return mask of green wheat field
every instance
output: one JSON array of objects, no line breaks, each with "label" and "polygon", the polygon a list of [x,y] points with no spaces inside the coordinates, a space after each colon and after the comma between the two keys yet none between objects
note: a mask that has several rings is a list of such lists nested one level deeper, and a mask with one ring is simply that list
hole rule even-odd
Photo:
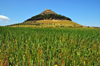
[{"label": "green wheat field", "polygon": [[0,66],[100,66],[100,28],[67,28],[63,27],[53,28],[44,28],[20,27],[0,27]]}]

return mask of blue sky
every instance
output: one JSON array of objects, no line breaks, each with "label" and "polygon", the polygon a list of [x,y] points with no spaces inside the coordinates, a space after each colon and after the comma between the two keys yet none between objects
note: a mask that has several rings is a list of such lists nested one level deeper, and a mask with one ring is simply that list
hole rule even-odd
[{"label": "blue sky", "polygon": [[44,11],[46,8],[49,9],[50,9],[58,14],[59,14],[63,15],[72,19],[72,21],[76,22],[77,23],[85,26],[89,26],[100,27],[100,0],[0,0],[0,26],[3,26],[17,23],[21,23],[30,18],[33,16],[37,15]]}]

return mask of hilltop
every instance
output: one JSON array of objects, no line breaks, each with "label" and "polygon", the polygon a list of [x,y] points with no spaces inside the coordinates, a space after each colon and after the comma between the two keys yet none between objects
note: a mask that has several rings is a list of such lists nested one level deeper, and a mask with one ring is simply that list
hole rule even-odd
[{"label": "hilltop", "polygon": [[38,15],[32,17],[26,20],[25,22],[28,21],[41,20],[54,20],[52,19],[59,20],[68,20],[73,21],[69,18],[61,15],[59,15],[51,10],[49,9],[47,9]]},{"label": "hilltop", "polygon": [[39,14],[41,15],[52,14],[56,14],[56,15],[58,14],[54,12],[50,9],[46,9],[46,10]]},{"label": "hilltop", "polygon": [[41,13],[26,20],[22,23],[21,23],[10,25],[8,26],[19,27],[86,27],[84,26],[83,26],[72,21],[72,19],[70,19],[70,18],[65,16],[59,15],[51,10],[49,9],[47,9]]}]

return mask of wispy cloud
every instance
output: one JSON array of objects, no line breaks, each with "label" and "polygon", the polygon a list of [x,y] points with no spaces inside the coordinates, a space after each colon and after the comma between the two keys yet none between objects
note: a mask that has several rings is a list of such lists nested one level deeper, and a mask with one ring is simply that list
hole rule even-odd
[{"label": "wispy cloud", "polygon": [[1,15],[0,16],[0,22],[3,22],[8,23],[8,21],[6,21],[11,19],[5,16]]}]

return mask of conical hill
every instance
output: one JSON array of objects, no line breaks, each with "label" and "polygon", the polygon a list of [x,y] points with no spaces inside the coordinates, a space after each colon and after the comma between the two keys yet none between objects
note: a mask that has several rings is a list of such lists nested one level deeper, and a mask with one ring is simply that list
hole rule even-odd
[{"label": "conical hill", "polygon": [[54,27],[58,26],[62,27],[60,26],[67,27],[83,27],[83,26],[74,22],[69,18],[65,16],[59,15],[51,10],[49,9],[47,9],[38,15],[32,17],[28,19],[22,23],[14,24],[9,26],[13,26],[16,27],[14,26],[22,27],[27,26],[28,27],[32,27],[30,26],[35,27]]}]

